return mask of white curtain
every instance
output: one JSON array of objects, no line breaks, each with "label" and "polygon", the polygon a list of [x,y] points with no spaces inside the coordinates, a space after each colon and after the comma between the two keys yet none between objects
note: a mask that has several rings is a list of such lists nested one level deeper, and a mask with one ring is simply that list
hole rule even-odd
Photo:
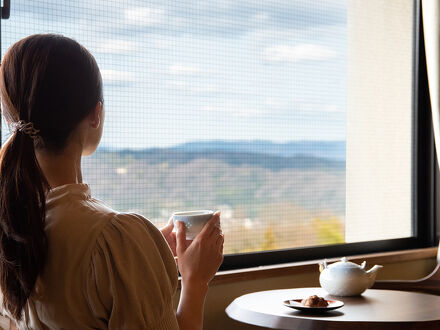
[{"label": "white curtain", "polygon": [[[437,153],[437,159],[440,165],[440,0],[422,0],[422,10],[424,34],[428,80],[431,102],[434,136]],[[440,244],[437,259],[440,264]]]}]

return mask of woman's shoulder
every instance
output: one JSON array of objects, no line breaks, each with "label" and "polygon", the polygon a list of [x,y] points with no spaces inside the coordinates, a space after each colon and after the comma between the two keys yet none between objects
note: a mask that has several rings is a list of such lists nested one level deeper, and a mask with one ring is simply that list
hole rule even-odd
[{"label": "woman's shoulder", "polygon": [[110,253],[114,257],[128,258],[130,255],[134,255],[139,260],[148,260],[148,264],[153,268],[165,268],[168,273],[176,273],[176,267],[173,255],[169,246],[159,229],[151,222],[146,218],[141,215],[134,213],[116,213],[106,221],[96,241],[96,247],[94,253],[96,258],[96,254]]},{"label": "woman's shoulder", "polygon": [[127,212],[129,213],[121,212],[117,212],[109,219],[110,225],[111,225],[118,229],[125,228],[123,229],[138,231],[136,230],[147,231],[153,235],[160,234],[160,232],[155,225],[142,215],[135,213]]},{"label": "woman's shoulder", "polygon": [[138,240],[143,244],[154,244],[160,247],[168,247],[168,246],[163,236],[158,228],[146,218],[139,214],[133,213],[113,213],[108,219],[102,229],[102,238],[109,240],[134,239],[136,243]]}]

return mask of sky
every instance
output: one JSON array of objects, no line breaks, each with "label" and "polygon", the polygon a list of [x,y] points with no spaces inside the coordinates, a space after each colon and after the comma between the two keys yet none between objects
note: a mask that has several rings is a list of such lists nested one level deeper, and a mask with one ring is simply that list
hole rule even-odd
[{"label": "sky", "polygon": [[2,20],[2,55],[15,41],[34,33],[59,33],[75,39],[89,49],[98,62],[104,80],[104,102],[106,115],[102,146],[120,148],[143,148],[172,146],[191,141],[208,140],[266,140],[280,143],[298,140],[345,140],[346,86],[346,0],[247,0],[166,0],[150,1],[122,0],[71,0],[67,1],[51,0],[16,0],[12,2],[10,20]]}]

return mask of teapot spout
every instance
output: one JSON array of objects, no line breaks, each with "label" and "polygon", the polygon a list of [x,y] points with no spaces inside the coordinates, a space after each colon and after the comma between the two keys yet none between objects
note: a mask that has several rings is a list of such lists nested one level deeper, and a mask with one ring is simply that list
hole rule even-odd
[{"label": "teapot spout", "polygon": [[369,280],[369,288],[371,288],[372,287],[374,283],[376,278],[377,272],[380,269],[384,267],[381,265],[376,265],[371,268],[371,269],[366,272],[368,276]]}]

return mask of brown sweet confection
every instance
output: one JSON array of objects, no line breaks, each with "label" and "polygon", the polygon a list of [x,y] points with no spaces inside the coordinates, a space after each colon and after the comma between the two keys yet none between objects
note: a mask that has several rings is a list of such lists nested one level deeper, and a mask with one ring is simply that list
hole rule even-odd
[{"label": "brown sweet confection", "polygon": [[302,300],[301,303],[303,306],[312,307],[326,307],[328,306],[328,302],[323,298],[316,295],[314,295]]}]

